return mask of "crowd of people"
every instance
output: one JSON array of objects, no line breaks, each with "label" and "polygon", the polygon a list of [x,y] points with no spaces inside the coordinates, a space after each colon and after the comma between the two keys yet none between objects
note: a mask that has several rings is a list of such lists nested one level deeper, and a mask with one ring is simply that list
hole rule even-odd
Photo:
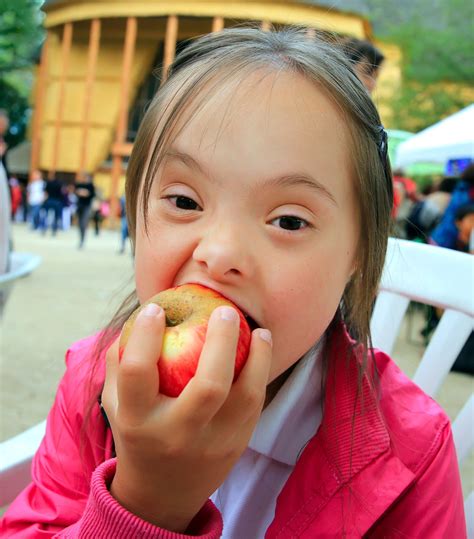
[{"label": "crowd of people", "polygon": [[[24,186],[14,177],[10,177],[8,181],[10,204],[11,220],[27,222],[31,229],[44,235],[50,232],[54,237],[60,230],[67,230],[73,225],[77,224],[79,235],[78,249],[84,249],[88,229],[92,225],[96,236],[100,235],[101,225],[110,215],[110,201],[103,198],[101,190],[95,186],[91,175],[84,173],[73,183],[67,183],[57,178],[45,178],[40,170],[34,170],[28,183]],[[128,234],[123,224],[125,213],[125,205],[123,201],[120,208],[120,218],[122,222],[120,237],[120,253],[125,252]]]},{"label": "crowd of people", "polygon": [[466,168],[459,176],[447,176],[429,183],[424,189],[418,190],[417,184],[411,179],[406,177],[402,170],[395,170],[393,176],[395,197],[393,214],[397,236],[407,239],[465,252],[474,253],[474,163]]},{"label": "crowd of people", "polygon": [[[444,177],[427,185],[423,190],[418,190],[417,184],[400,170],[395,170],[393,175],[394,187],[394,201],[393,212],[395,235],[410,240],[468,253],[474,254],[474,163],[471,163],[458,177],[450,176]],[[474,332],[472,332],[451,369],[474,375]],[[432,307],[424,306],[425,325],[419,333],[427,342],[437,326],[442,315],[442,310]]]}]

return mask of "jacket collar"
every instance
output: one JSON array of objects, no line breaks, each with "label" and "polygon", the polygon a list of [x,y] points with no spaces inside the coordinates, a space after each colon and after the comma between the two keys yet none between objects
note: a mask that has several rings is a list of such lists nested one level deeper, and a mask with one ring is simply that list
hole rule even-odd
[{"label": "jacket collar", "polygon": [[[248,446],[252,450],[278,462],[292,467],[296,464],[302,448],[313,436],[321,421],[322,415],[321,388],[321,351],[324,346],[324,339],[320,339],[300,360],[293,371],[268,406],[263,410]],[[285,435],[281,436],[282,431]]]},{"label": "jacket collar", "polygon": [[327,351],[329,355],[323,417],[318,431],[306,447],[278,498],[275,517],[265,537],[311,537],[334,536],[344,533],[348,536],[360,536],[367,531],[391,504],[412,482],[414,475],[392,451],[389,434],[378,405],[378,394],[371,379],[375,374],[375,365],[369,360],[366,372],[360,380],[358,366],[362,363],[361,350],[350,337],[342,323],[337,323],[328,339]]}]

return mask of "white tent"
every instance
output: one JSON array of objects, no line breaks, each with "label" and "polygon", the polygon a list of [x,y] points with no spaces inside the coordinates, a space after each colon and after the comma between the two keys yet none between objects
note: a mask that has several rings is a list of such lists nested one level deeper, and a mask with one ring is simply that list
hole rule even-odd
[{"label": "white tent", "polygon": [[396,167],[403,167],[417,162],[432,163],[445,163],[451,159],[474,158],[474,103],[449,117],[425,129],[406,141],[400,144],[397,149],[396,162]]}]

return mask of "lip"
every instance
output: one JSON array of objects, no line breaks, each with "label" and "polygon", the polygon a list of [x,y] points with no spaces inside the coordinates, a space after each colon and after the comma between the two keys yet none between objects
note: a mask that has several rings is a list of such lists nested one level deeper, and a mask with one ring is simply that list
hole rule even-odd
[{"label": "lip", "polygon": [[243,314],[250,326],[251,330],[262,327],[257,320],[250,311],[243,306],[239,301],[235,299],[225,291],[215,286],[203,281],[197,280],[193,280],[180,283],[175,286],[181,286],[187,284],[194,284],[202,286],[210,289],[218,293],[233,303]]}]

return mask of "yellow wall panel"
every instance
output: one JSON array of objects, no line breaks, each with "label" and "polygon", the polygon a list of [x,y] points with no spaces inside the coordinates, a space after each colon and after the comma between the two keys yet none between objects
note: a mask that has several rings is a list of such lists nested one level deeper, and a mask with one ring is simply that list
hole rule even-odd
[{"label": "yellow wall panel", "polygon": [[58,31],[48,31],[49,41],[48,49],[47,68],[47,75],[48,79],[60,76],[62,69],[61,48],[61,44],[62,32]]},{"label": "yellow wall panel", "polygon": [[76,166],[71,170],[71,163],[75,164],[79,163],[79,155],[82,136],[81,130],[78,125],[77,127],[63,127],[60,132],[60,143],[57,164],[57,170],[63,171],[76,171]]},{"label": "yellow wall panel", "polygon": [[55,122],[57,115],[57,107],[59,99],[59,81],[47,81],[45,91],[43,106],[43,114],[42,121],[47,124]]},{"label": "yellow wall panel", "polygon": [[[103,35],[100,44],[96,74],[91,100],[88,138],[94,142],[87,145],[87,170],[97,169],[110,152],[118,116],[123,48],[123,35],[121,40]],[[79,165],[80,145],[82,140],[85,96],[85,81],[87,70],[87,47],[82,39],[77,42],[73,39],[64,94],[64,105],[60,131],[60,150],[57,163],[57,170],[76,172]],[[49,79],[46,87],[42,127],[41,167],[47,169],[51,168],[53,147],[60,92],[61,64],[60,44],[55,40],[49,60]],[[139,86],[151,69],[158,43],[150,40],[139,40],[136,45],[132,72],[130,74],[130,86],[129,103],[132,104]],[[117,30],[117,25],[108,25],[111,32]]]},{"label": "yellow wall panel", "polygon": [[101,128],[93,127],[89,129],[87,139],[87,155],[86,170],[93,171],[98,167],[97,163],[101,163],[107,155],[110,149],[112,141],[112,133],[110,128],[105,127]]},{"label": "yellow wall panel", "polygon": [[[110,199],[111,193],[111,176],[110,171],[106,170],[101,170],[94,174],[94,182],[95,186],[101,190],[104,199]],[[120,178],[119,181],[118,193],[119,197],[123,195],[125,191],[125,183],[126,177],[124,173]]]},{"label": "yellow wall panel", "polygon": [[402,82],[401,70],[402,56],[400,49],[397,46],[383,42],[376,42],[375,45],[381,50],[385,57],[379,76],[376,90],[374,93],[373,98],[379,110],[383,124],[388,128],[397,128],[393,123],[393,116],[391,104],[401,86]]},{"label": "yellow wall panel", "polygon": [[81,124],[83,115],[83,105],[85,97],[85,82],[81,80],[68,80],[66,84],[64,96],[64,106],[62,120],[64,124],[72,123]]},{"label": "yellow wall panel", "polygon": [[97,124],[112,126],[117,113],[119,102],[119,95],[120,85],[119,81],[113,82],[98,80],[94,86],[91,105],[90,121]]},{"label": "yellow wall panel", "polygon": [[49,164],[51,163],[52,155],[53,142],[54,130],[53,125],[44,125],[41,130],[40,143],[40,152],[39,165],[40,169],[47,170],[49,169]]}]

